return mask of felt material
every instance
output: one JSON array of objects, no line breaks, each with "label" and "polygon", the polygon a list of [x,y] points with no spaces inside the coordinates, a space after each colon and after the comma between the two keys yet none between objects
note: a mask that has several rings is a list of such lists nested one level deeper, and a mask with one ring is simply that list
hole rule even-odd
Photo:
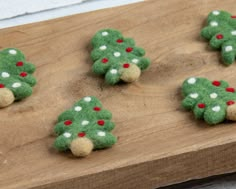
[{"label": "felt material", "polygon": [[[125,38],[119,31],[112,29],[102,29],[95,34],[91,41],[93,48],[91,53],[91,57],[94,62],[92,69],[94,73],[99,74],[105,74],[105,79],[107,83],[111,84],[115,84],[122,80],[126,82],[132,82],[136,80],[140,75],[141,70],[145,70],[150,64],[150,59],[143,57],[145,53],[144,49],[135,46],[135,41],[131,38]],[[132,66],[126,66],[128,65],[136,65],[139,70],[135,69],[135,73],[132,75]],[[128,76],[127,73],[131,73],[131,76]],[[123,74],[127,75],[122,77]],[[126,71],[129,70],[131,71]]]},{"label": "felt material", "polygon": [[123,73],[120,78],[124,81],[127,82],[132,82],[138,79],[141,73],[140,69],[135,65],[133,64],[124,64],[123,67],[126,68],[130,68],[128,69],[124,69]]},{"label": "felt material", "polygon": [[15,100],[20,100],[29,96],[32,94],[32,88],[36,83],[36,79],[31,75],[35,70],[35,66],[32,64],[26,61],[25,58],[24,54],[19,50],[15,48],[8,48],[1,51],[0,52],[0,88],[6,88],[12,91]]},{"label": "felt material", "polygon": [[70,147],[71,151],[73,154],[74,155],[80,157],[84,157],[90,154],[93,149],[93,144],[91,140],[85,137],[79,137],[75,139],[71,142]]},{"label": "felt material", "polygon": [[11,92],[12,91],[6,88],[0,88],[0,108],[2,108],[8,106],[13,103],[15,98],[14,97],[13,93]]},{"label": "felt material", "polygon": [[236,49],[236,17],[225,11],[220,11],[216,10],[209,13],[207,20],[207,26],[203,28],[201,32],[201,36],[209,40],[210,40],[210,46],[214,49],[221,49],[221,53],[222,55],[223,61],[226,65],[230,65],[231,64],[235,61]]},{"label": "felt material", "polygon": [[230,105],[229,107],[228,105],[227,112],[227,119],[229,120],[236,121],[236,104],[235,104],[231,102]]},{"label": "felt material", "polygon": [[205,78],[192,77],[187,79],[183,82],[182,89],[183,96],[185,97],[182,102],[182,106],[188,110],[192,110],[194,114],[197,119],[203,119],[209,124],[216,124],[221,122],[225,120],[227,115],[227,108],[233,105],[236,101],[236,94],[233,88],[229,87],[228,83],[222,80],[220,81],[210,81]]},{"label": "felt material", "polygon": [[[88,140],[92,142],[92,149],[100,149],[110,147],[117,142],[117,138],[109,132],[114,129],[115,123],[111,122],[112,114],[107,110],[103,109],[100,101],[95,97],[90,97],[84,97],[79,101],[75,103],[73,107],[66,111],[61,114],[58,118],[58,122],[54,129],[55,132],[58,136],[54,143],[55,148],[61,151],[64,151],[69,149],[74,150],[73,154],[87,154],[91,146],[88,141]],[[79,138],[86,138],[86,140],[79,140],[80,142],[72,142]],[[83,146],[83,142],[87,147],[83,148],[79,147],[79,146]],[[78,144],[78,148],[74,145]]]}]

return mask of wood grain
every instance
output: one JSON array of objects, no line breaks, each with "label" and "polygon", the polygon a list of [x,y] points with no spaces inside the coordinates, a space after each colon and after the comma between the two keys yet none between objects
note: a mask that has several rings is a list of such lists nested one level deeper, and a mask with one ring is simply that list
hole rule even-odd
[{"label": "wood grain", "polygon": [[[10,46],[20,48],[26,55],[28,60],[34,63],[37,67],[36,75],[38,83],[32,96],[7,108],[0,110],[0,128],[1,132],[0,145],[0,188],[7,189],[31,188],[40,189],[72,189],[103,188],[128,189],[137,188],[142,189],[158,187],[193,179],[236,171],[236,146],[235,123],[224,123],[215,127],[209,127],[202,121],[196,121],[191,112],[184,111],[180,106],[181,99],[180,88],[182,81],[189,76],[204,76],[210,79],[224,79],[230,82],[232,86],[236,86],[235,76],[236,66],[226,67],[220,63],[220,53],[209,50],[207,42],[199,38],[199,32],[203,25],[208,12],[219,7],[235,13],[236,9],[235,1],[205,0],[192,1],[186,0],[151,0],[145,2],[126,6],[87,13],[44,22],[6,29],[0,31],[1,48]],[[110,149],[93,152],[89,157],[82,159],[75,158],[69,153],[58,153],[51,147],[55,137],[52,132],[57,116],[80,98],[88,95],[94,95],[101,99],[105,107],[113,112],[116,125],[114,132],[119,138],[117,145]],[[91,62],[89,55],[91,48],[89,44],[90,39],[97,30],[109,27],[122,30],[125,36],[134,37],[138,45],[146,49],[147,55],[153,61],[150,69],[143,73],[139,81],[132,84],[122,84],[114,86],[108,86],[104,84],[104,79],[91,73]]]}]

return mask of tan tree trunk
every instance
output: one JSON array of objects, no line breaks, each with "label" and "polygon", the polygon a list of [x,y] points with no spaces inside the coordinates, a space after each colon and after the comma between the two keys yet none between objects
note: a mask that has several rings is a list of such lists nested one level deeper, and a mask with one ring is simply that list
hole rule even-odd
[{"label": "tan tree trunk", "polygon": [[226,118],[229,120],[236,121],[236,104],[235,104],[228,106],[226,112],[227,113]]},{"label": "tan tree trunk", "polygon": [[84,157],[90,154],[93,149],[93,144],[91,140],[85,137],[81,138],[77,138],[73,140],[70,146],[71,151],[73,154],[74,155],[78,157]]},{"label": "tan tree trunk", "polygon": [[121,77],[121,81],[122,80],[126,82],[131,82],[135,81],[140,77],[141,71],[139,67],[134,64],[130,64],[129,68],[125,68],[122,73]]},{"label": "tan tree trunk", "polygon": [[0,108],[2,108],[8,106],[13,103],[15,99],[14,95],[11,90],[10,90],[6,88],[1,88],[0,91]]}]

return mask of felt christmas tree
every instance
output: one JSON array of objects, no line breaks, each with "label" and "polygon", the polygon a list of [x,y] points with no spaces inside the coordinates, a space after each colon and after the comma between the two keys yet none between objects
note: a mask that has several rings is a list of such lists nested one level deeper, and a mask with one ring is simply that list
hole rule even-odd
[{"label": "felt christmas tree", "polygon": [[70,149],[75,156],[82,157],[86,156],[91,153],[92,150],[105,148],[110,147],[115,144],[117,140],[115,136],[110,133],[110,132],[115,126],[113,122],[111,122],[112,114],[107,110],[103,109],[100,101],[95,97],[85,97],[74,104],[74,106],[68,110],[62,113],[58,118],[58,122],[55,128],[55,132],[58,136],[55,141],[54,145],[57,150],[61,151],[65,151]]},{"label": "felt christmas tree", "polygon": [[91,55],[91,57],[94,62],[92,69],[94,73],[103,75],[105,73],[105,79],[107,83],[111,84],[115,84],[121,80],[128,82],[132,82],[138,79],[141,73],[141,71],[146,69],[150,64],[150,59],[144,58],[145,52],[142,48],[135,46],[135,41],[131,38],[125,38],[119,31],[112,29],[103,29],[98,31],[92,39],[92,43],[93,49]]},{"label": "felt christmas tree", "polygon": [[24,54],[19,50],[14,48],[8,48],[1,51],[0,52],[0,108],[5,107],[11,104],[16,100],[20,100],[29,96],[32,94],[32,88],[36,83],[36,79],[31,75],[35,70],[35,66],[32,64],[26,61],[25,58]]},{"label": "felt christmas tree", "polygon": [[214,49],[221,49],[221,53],[222,55],[223,61],[226,65],[230,65],[231,64],[235,61],[236,49],[236,16],[232,15],[229,13],[225,11],[220,11],[216,10],[211,12],[208,16],[207,21],[207,26],[203,28],[200,35],[210,41],[210,46]]},{"label": "felt christmas tree", "polygon": [[226,119],[236,121],[236,93],[234,88],[230,87],[227,82],[222,80],[218,81],[216,80],[212,82],[205,78],[192,77],[187,79],[183,82],[182,89],[182,93],[185,98],[182,102],[183,107],[194,112],[195,117],[199,119],[203,119],[209,124],[216,124],[221,122]]}]

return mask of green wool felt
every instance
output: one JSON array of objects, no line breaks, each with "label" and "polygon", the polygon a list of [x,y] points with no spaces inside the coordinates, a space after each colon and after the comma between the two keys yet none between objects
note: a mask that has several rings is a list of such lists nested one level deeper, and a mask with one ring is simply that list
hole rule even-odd
[{"label": "green wool felt", "polygon": [[208,16],[207,21],[207,26],[203,28],[200,35],[210,41],[210,46],[214,49],[221,49],[221,52],[223,60],[226,65],[230,65],[231,64],[235,61],[236,51],[236,17],[225,11],[220,11],[216,10],[211,12]]},{"label": "green wool felt", "polygon": [[86,137],[92,141],[93,145],[93,149],[100,149],[110,147],[117,142],[117,138],[110,133],[113,129],[115,125],[111,122],[112,114],[107,110],[103,109],[100,101],[95,97],[84,97],[84,98],[74,104],[74,105],[71,109],[67,110],[61,114],[58,118],[58,122],[55,127],[54,130],[57,135],[59,135],[55,141],[54,145],[57,149],[61,151],[68,150],[73,140],[80,138],[84,138]]},{"label": "green wool felt", "polygon": [[[92,39],[92,43],[93,49],[91,53],[91,57],[94,62],[92,69],[94,73],[99,74],[105,74],[105,79],[107,83],[111,84],[115,84],[120,81],[123,73],[128,69],[133,69],[128,65],[132,64],[136,65],[140,70],[144,70],[150,65],[150,61],[148,58],[144,58],[145,53],[144,49],[135,46],[135,41],[131,38],[125,38],[119,31],[112,29],[102,29],[96,33]],[[134,76],[135,77],[139,77],[139,73]],[[132,80],[126,81],[124,77],[123,81],[129,82]],[[137,78],[132,78],[135,79]]]},{"label": "green wool felt", "polygon": [[221,122],[226,119],[226,113],[227,107],[235,103],[236,99],[236,94],[234,88],[229,87],[228,83],[222,80],[220,81],[212,81],[212,82],[205,78],[198,78],[192,77],[187,79],[183,82],[182,89],[182,93],[185,98],[182,102],[183,107],[189,110],[192,110],[196,118],[200,119],[204,119],[208,124],[216,124]]},{"label": "green wool felt", "polygon": [[19,50],[15,48],[8,48],[1,51],[0,52],[0,88],[7,88],[13,92],[15,99],[16,100],[20,100],[29,96],[32,94],[32,88],[36,83],[36,79],[30,74],[33,74],[35,70],[35,66],[32,64],[26,61],[25,58],[24,54]]}]

